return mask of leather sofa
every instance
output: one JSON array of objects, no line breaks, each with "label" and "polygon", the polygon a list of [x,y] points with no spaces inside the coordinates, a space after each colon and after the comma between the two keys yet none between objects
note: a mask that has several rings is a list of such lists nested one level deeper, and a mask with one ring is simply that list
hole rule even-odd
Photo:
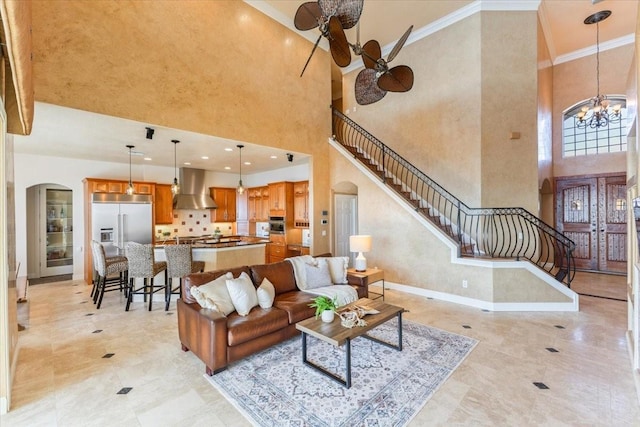
[{"label": "leather sofa", "polygon": [[[292,264],[288,261],[240,267],[237,268],[190,274],[183,281],[182,296],[177,302],[179,337],[183,351],[191,351],[205,363],[207,375],[212,375],[223,370],[231,363],[299,334],[295,326],[296,322],[314,316],[316,309],[308,307],[314,296],[297,288]],[[259,306],[253,308],[247,316],[240,316],[236,311],[227,316],[217,311],[201,307],[190,292],[191,287],[205,284],[230,271],[235,278],[245,271],[251,278],[254,287],[258,288],[265,277],[274,285],[276,295],[272,307],[264,310]],[[359,298],[368,297],[367,285],[359,278],[348,275],[348,282],[357,292]]]}]

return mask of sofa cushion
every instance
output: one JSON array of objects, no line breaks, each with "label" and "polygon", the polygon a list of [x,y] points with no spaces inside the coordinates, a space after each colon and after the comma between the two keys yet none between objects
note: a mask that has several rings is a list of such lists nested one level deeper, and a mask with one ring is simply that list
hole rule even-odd
[{"label": "sofa cushion", "polygon": [[256,292],[257,294],[258,302],[261,308],[267,309],[272,307],[275,296],[275,289],[272,283],[265,277]]},{"label": "sofa cushion", "polygon": [[238,277],[243,271],[250,275],[250,271],[248,266],[243,266],[230,269],[211,271],[200,273],[193,273],[186,276],[182,281],[183,292],[181,298],[187,303],[191,304],[197,302],[190,292],[191,286],[197,286],[208,283],[221,276],[226,274],[227,272],[231,272],[234,277]]},{"label": "sofa cushion", "polygon": [[248,274],[244,272],[237,278],[226,278],[226,286],[236,311],[240,316],[244,316],[248,315],[252,308],[258,305],[258,300],[256,290]]},{"label": "sofa cushion", "polygon": [[315,312],[314,308],[309,307],[315,295],[298,291],[293,291],[277,295],[274,301],[274,307],[284,310],[288,315],[288,320],[291,325],[300,321],[314,316]]},{"label": "sofa cushion", "polygon": [[306,263],[304,266],[306,278],[306,286],[299,289],[305,290],[328,286],[333,283],[331,277],[327,261],[323,258],[319,258],[313,263]]},{"label": "sofa cushion", "polygon": [[297,290],[292,264],[287,261],[278,262],[269,264],[254,265],[250,267],[252,279],[254,283],[259,284],[266,278],[274,285],[276,295],[286,292]]},{"label": "sofa cushion", "polygon": [[218,311],[226,316],[235,311],[235,307],[233,303],[230,295],[227,289],[226,280],[233,278],[232,274],[229,272],[205,284],[198,286],[191,286],[190,289],[191,294],[196,300],[201,307]]},{"label": "sofa cushion", "polygon": [[289,325],[287,313],[281,310],[275,309],[264,309],[257,307],[247,316],[241,316],[236,313],[232,313],[227,319],[228,339],[228,345],[233,346],[238,345],[279,330],[285,328]]}]

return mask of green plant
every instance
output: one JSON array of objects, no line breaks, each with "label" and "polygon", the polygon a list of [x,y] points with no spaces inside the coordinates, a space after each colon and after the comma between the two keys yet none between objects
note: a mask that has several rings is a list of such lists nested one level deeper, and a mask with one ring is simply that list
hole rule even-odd
[{"label": "green plant", "polygon": [[328,310],[335,311],[337,307],[337,298],[331,299],[325,296],[318,296],[313,299],[313,302],[308,306],[316,309],[315,314],[316,319],[321,315],[323,311]]}]

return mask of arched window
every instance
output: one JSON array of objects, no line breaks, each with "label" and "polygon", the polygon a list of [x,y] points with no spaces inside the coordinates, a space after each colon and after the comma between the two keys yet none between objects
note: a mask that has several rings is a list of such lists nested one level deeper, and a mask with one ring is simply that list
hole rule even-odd
[{"label": "arched window", "polygon": [[626,127],[626,98],[621,95],[604,96],[603,104],[607,104],[606,115],[600,112],[604,111],[593,107],[594,103],[593,99],[584,100],[567,109],[563,113],[563,157],[573,157],[583,155],[588,155],[617,152],[625,152],[627,148]]}]

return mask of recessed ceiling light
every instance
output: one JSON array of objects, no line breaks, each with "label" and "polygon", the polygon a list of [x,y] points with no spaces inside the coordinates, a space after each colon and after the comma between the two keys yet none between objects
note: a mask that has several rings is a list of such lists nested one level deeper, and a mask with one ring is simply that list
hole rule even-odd
[{"label": "recessed ceiling light", "polygon": [[202,156],[201,159],[206,160],[210,159],[209,158],[208,156]]},{"label": "recessed ceiling light", "polygon": [[185,163],[183,164],[188,166],[192,164],[189,162],[183,162]]},{"label": "recessed ceiling light", "polygon": [[251,165],[251,162],[247,161],[246,162],[245,160],[244,165]]},{"label": "recessed ceiling light", "polygon": [[228,152],[232,152],[233,150],[233,149],[228,147],[228,148],[223,149]]},{"label": "recessed ceiling light", "polygon": [[270,158],[273,159],[277,159],[277,156],[275,155],[271,155]]},{"label": "recessed ceiling light", "polygon": [[228,166],[225,166],[224,168],[225,170],[229,170],[232,168]]},{"label": "recessed ceiling light", "polygon": [[153,159],[149,157],[145,157],[144,160],[146,161],[150,161]]}]

